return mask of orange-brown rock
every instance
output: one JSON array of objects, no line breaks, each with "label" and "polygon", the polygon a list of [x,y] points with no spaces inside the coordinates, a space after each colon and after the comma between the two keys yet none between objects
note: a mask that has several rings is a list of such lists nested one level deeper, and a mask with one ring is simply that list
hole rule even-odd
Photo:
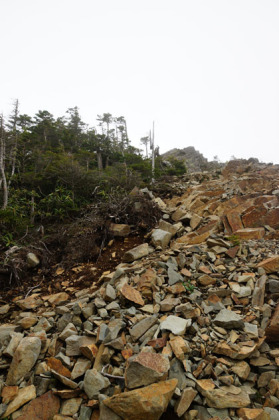
[{"label": "orange-brown rock", "polygon": [[69,300],[70,296],[65,292],[61,292],[59,293],[58,293],[43,297],[44,300],[46,300],[52,305],[56,306],[60,304]]},{"label": "orange-brown rock", "polygon": [[175,355],[178,359],[182,361],[185,357],[185,354],[189,352],[190,350],[189,346],[181,336],[176,336],[172,334],[170,334],[170,340],[169,342],[172,349]]},{"label": "orange-brown rock", "polygon": [[187,411],[191,404],[197,394],[197,391],[190,387],[191,388],[186,388],[184,389],[180,398],[177,402],[175,406],[175,411],[180,418],[186,411]]},{"label": "orange-brown rock", "polygon": [[16,301],[16,303],[21,309],[25,309],[29,310],[30,309],[34,309],[43,304],[43,302],[39,295],[37,294],[33,294],[35,295],[28,296],[27,298],[19,300]]},{"label": "orange-brown rock", "polygon": [[279,342],[279,302],[276,307],[275,311],[272,317],[268,326],[267,327],[265,332],[266,336],[266,340],[269,342]]},{"label": "orange-brown rock", "polygon": [[244,420],[269,420],[271,416],[262,409],[261,409],[241,408],[237,410],[238,417]]},{"label": "orange-brown rock", "polygon": [[240,229],[234,232],[235,235],[239,238],[244,240],[257,239],[261,239],[264,237],[265,233],[265,229],[261,227],[257,228],[248,228]]},{"label": "orange-brown rock", "polygon": [[187,234],[182,236],[175,241],[178,243],[184,243],[190,245],[200,244],[201,243],[205,241],[210,236],[211,232],[206,232],[200,235],[193,233]]},{"label": "orange-brown rock", "polygon": [[212,351],[217,354],[221,354],[237,360],[242,360],[249,357],[254,351],[257,347],[257,346],[256,342],[253,346],[250,346],[240,345],[232,347],[224,341],[220,341],[215,347]]},{"label": "orange-brown rock", "polygon": [[86,357],[91,360],[94,360],[97,355],[98,351],[98,348],[95,343],[90,343],[92,344],[85,344],[81,346],[80,347],[80,352]]},{"label": "orange-brown rock", "polygon": [[240,247],[239,246],[235,246],[233,247],[228,249],[226,253],[230,258],[235,258],[238,251],[239,251]]},{"label": "orange-brown rock", "polygon": [[145,305],[144,304],[144,301],[139,291],[127,284],[126,284],[122,287],[121,292],[121,294],[128,300],[133,302],[141,306]]},{"label": "orange-brown rock", "polygon": [[231,367],[231,370],[236,374],[243,380],[246,380],[248,377],[251,370],[251,369],[248,363],[244,361],[242,361],[235,364]]},{"label": "orange-brown rock", "polygon": [[125,383],[127,388],[131,389],[152,384],[153,383],[166,379],[170,366],[168,359],[160,354],[148,352],[142,352],[132,357],[128,361],[127,366],[125,372]]},{"label": "orange-brown rock", "polygon": [[202,380],[197,380],[196,385],[197,385],[197,389],[201,392],[202,395],[205,395],[205,392],[208,391],[212,390],[216,387],[215,386],[214,382],[210,379],[200,379]]},{"label": "orange-brown rock", "polygon": [[257,265],[257,267],[261,267],[268,273],[278,272],[279,270],[279,255],[277,255],[266,259]]},{"label": "orange-brown rock", "polygon": [[170,400],[178,383],[177,379],[172,379],[170,380],[150,385],[146,387],[123,393],[108,398],[103,401],[104,404],[118,415],[124,419],[143,420],[159,420],[162,415],[166,410]]},{"label": "orange-brown rock", "polygon": [[49,368],[64,376],[68,378],[71,378],[71,372],[64,366],[60,360],[55,358],[56,357],[51,357],[47,360],[47,364]]},{"label": "orange-brown rock", "polygon": [[156,272],[153,269],[149,268],[141,275],[137,284],[137,289],[141,294],[142,296],[147,298],[151,300],[152,298],[153,292],[156,286],[156,282],[157,276]]},{"label": "orange-brown rock", "polygon": [[159,349],[164,348],[167,342],[167,336],[165,336],[163,337],[152,340],[151,340],[146,344],[149,346],[153,347],[155,349]]},{"label": "orange-brown rock", "polygon": [[22,406],[33,399],[36,398],[36,389],[34,385],[30,385],[20,389],[15,397],[9,404],[4,414],[4,418],[9,416],[11,414],[17,410]]},{"label": "orange-brown rock", "polygon": [[207,286],[212,285],[216,283],[216,279],[205,274],[205,275],[200,276],[197,281],[198,281],[198,283],[202,286]]},{"label": "orange-brown rock", "polygon": [[243,229],[243,226],[239,213],[238,213],[234,211],[231,211],[226,214],[226,217],[232,231],[233,232],[237,231],[238,230]]},{"label": "orange-brown rock", "polygon": [[30,419],[39,420],[52,420],[54,416],[59,413],[60,406],[60,402],[59,398],[54,395],[51,390],[50,391],[35,399],[28,404],[24,406],[19,417],[16,418],[19,420],[32,420]]},{"label": "orange-brown rock", "polygon": [[7,404],[14,399],[17,394],[19,389],[18,386],[4,386],[1,393],[2,401],[5,404]]},{"label": "orange-brown rock", "polygon": [[133,350],[130,348],[126,349],[125,349],[121,351],[121,353],[124,359],[126,360],[130,358],[133,354]]},{"label": "orange-brown rock", "polygon": [[78,397],[82,392],[81,389],[77,388],[78,389],[71,389],[57,390],[53,390],[53,394],[57,396],[62,399],[69,399]]}]

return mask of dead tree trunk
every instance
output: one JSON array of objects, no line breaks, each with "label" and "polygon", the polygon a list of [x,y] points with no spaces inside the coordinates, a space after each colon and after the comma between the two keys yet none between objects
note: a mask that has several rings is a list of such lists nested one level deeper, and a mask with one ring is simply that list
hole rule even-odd
[{"label": "dead tree trunk", "polygon": [[11,163],[12,165],[11,170],[11,174],[8,183],[8,189],[9,189],[14,175],[15,173],[16,165],[16,161],[18,145],[18,135],[17,130],[18,112],[19,114],[18,105],[18,100],[16,100],[14,105],[14,109],[13,114],[10,121],[11,125],[12,133],[12,139],[11,158]]},{"label": "dead tree trunk", "polygon": [[5,138],[4,125],[3,114],[0,118],[0,137],[1,135],[0,144],[0,171],[2,179],[3,195],[3,203],[2,208],[6,210],[8,203],[8,189],[6,176],[5,171]]}]

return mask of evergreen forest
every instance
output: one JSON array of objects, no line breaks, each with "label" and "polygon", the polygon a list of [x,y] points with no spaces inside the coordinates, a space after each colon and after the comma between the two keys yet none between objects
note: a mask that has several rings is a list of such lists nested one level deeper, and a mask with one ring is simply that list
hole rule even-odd
[{"label": "evergreen forest", "polygon": [[114,117],[109,112],[97,116],[97,127],[91,127],[82,121],[78,107],[69,108],[63,117],[55,118],[48,110],[40,110],[33,116],[20,113],[18,101],[15,101],[11,115],[6,118],[0,116],[0,198],[1,202],[0,219],[1,226],[0,239],[1,246],[11,246],[14,239],[36,225],[51,223],[73,217],[83,208],[96,200],[107,200],[112,190],[129,192],[136,186],[140,187],[147,186],[153,177],[159,179],[167,175],[180,175],[186,172],[184,164],[174,159],[168,162],[161,160],[160,155],[156,157],[155,170],[152,174],[149,146],[149,137],[142,137],[143,151],[132,146],[128,133],[127,122],[124,116]]}]

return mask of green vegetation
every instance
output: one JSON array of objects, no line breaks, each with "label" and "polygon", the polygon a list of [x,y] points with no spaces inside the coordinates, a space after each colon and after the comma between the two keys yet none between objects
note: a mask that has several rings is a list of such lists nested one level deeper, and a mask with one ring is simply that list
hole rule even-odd
[{"label": "green vegetation", "polygon": [[183,281],[182,280],[183,287],[184,285],[185,290],[191,294],[195,289],[195,286],[188,280],[187,282]]},{"label": "green vegetation", "polygon": [[233,245],[233,246],[237,246],[240,245],[240,240],[238,236],[233,234],[234,235],[229,236],[228,239]]},{"label": "green vegetation", "polygon": [[[16,100],[11,116],[6,120],[0,116],[0,208],[0,245],[7,247],[15,243],[15,239],[25,234],[26,230],[40,224],[68,219],[75,216],[81,208],[108,195],[114,187],[129,192],[135,186],[145,186],[151,181],[152,175],[150,157],[142,155],[140,150],[131,145],[127,130],[127,124],[124,116],[114,117],[108,113],[97,116],[98,128],[90,127],[82,121],[77,107],[68,109],[65,116],[56,118],[46,110],[39,110],[33,117],[20,114],[18,102]],[[173,158],[167,163],[157,156],[155,175],[157,179],[165,175],[180,175],[186,172],[184,164]]]}]

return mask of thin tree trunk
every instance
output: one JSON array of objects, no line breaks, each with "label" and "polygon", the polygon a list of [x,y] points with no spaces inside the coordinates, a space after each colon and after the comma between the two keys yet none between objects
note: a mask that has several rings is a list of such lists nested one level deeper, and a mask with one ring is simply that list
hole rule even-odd
[{"label": "thin tree trunk", "polygon": [[127,147],[129,143],[129,141],[127,129],[127,123],[125,118],[124,122],[125,126],[126,135]]},{"label": "thin tree trunk", "polygon": [[12,179],[15,173],[16,164],[16,160],[18,145],[17,125],[18,115],[19,112],[18,107],[18,101],[17,99],[14,105],[14,110],[12,118],[12,135],[14,142],[11,153],[11,161],[12,165],[11,174],[8,183],[8,188],[9,190],[10,186]]},{"label": "thin tree trunk", "polygon": [[30,219],[30,223],[33,224],[34,224],[35,214],[35,205],[34,194],[32,191],[31,204]]},{"label": "thin tree trunk", "polygon": [[3,114],[1,117],[1,133],[0,152],[0,170],[2,178],[3,190],[3,203],[2,208],[6,210],[8,203],[8,190],[6,177],[4,164],[5,148],[4,127],[3,118]]},{"label": "thin tree trunk", "polygon": [[101,171],[103,170],[102,157],[101,152],[97,152],[97,158],[98,170]]}]

